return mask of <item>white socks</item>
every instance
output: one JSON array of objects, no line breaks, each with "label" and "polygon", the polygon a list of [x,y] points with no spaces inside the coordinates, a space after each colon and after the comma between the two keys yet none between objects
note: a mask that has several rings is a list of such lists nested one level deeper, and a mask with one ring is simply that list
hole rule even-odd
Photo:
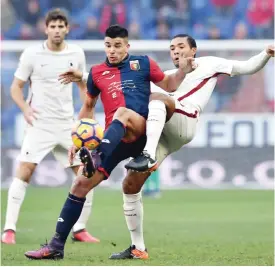
[{"label": "white socks", "polygon": [[132,245],[135,245],[136,249],[143,251],[145,250],[145,247],[143,235],[143,207],[141,195],[141,191],[137,194],[123,194],[124,206],[123,204],[124,213],[127,225],[130,232],[131,236]]},{"label": "white socks", "polygon": [[[9,188],[8,195],[8,199],[6,215],[6,220],[4,228],[4,231],[10,229],[16,231],[16,225],[18,218],[21,206],[23,202],[28,184],[28,183],[23,181],[15,176]],[[90,216],[93,197],[93,191],[95,190],[92,190],[87,194],[86,199],[82,212],[78,220],[74,226],[73,229],[74,232],[78,231],[82,229],[86,228],[86,224]]]},{"label": "white socks", "polygon": [[155,159],[155,156],[158,143],[165,124],[166,118],[166,114],[167,114],[165,105],[162,101],[158,100],[154,100],[149,103],[149,112],[146,127],[147,142],[145,147],[144,150],[145,151],[151,156],[151,158]]},{"label": "white socks", "polygon": [[86,225],[88,220],[91,213],[91,212],[93,197],[94,190],[92,190],[87,194],[86,199],[80,216],[78,220],[73,227],[73,232],[77,232],[78,231],[86,228]]},{"label": "white socks", "polygon": [[21,206],[23,202],[28,184],[28,183],[23,181],[18,178],[15,177],[12,182],[9,189],[8,194],[8,199],[6,215],[6,220],[4,230],[8,230],[9,229],[16,231],[16,225],[18,218]]}]

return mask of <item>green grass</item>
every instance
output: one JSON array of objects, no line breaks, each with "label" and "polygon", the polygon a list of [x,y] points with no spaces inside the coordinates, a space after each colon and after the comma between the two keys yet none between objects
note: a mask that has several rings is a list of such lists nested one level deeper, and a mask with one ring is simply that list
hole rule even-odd
[{"label": "green grass", "polygon": [[[3,245],[1,249],[2,259],[2,265],[119,265],[254,265],[273,265],[274,238],[273,227],[273,191],[265,191],[164,191],[162,198],[158,199],[144,198],[145,222],[145,237],[146,245],[149,251],[150,259],[146,261],[135,260],[129,261],[109,261],[108,256],[113,252],[117,252],[125,248],[131,243],[122,210],[122,195],[117,191],[98,190],[95,194],[93,213],[88,228],[95,236],[101,239],[101,244],[86,244],[74,243],[69,239],[66,249],[65,259],[61,261],[30,261],[23,256],[25,251],[39,248],[39,244],[50,238],[54,232],[57,218],[66,196],[67,189],[48,189],[30,188],[22,208],[18,226],[17,245],[13,246]],[[2,190],[2,225],[5,213],[7,192]]]}]

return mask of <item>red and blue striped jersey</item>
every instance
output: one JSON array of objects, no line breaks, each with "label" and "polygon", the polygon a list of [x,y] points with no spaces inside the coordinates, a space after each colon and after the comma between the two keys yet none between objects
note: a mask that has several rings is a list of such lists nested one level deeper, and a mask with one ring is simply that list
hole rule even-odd
[{"label": "red and blue striped jersey", "polygon": [[165,75],[155,61],[146,56],[136,56],[128,55],[119,65],[111,65],[107,60],[103,63],[92,67],[89,74],[87,83],[88,95],[93,98],[98,96],[100,94],[104,109],[105,115],[105,128],[106,130],[113,118],[114,114],[119,107],[125,107],[136,112],[145,118],[148,116],[148,111],[149,97],[151,93],[150,86],[150,81],[156,83],[162,81]]}]

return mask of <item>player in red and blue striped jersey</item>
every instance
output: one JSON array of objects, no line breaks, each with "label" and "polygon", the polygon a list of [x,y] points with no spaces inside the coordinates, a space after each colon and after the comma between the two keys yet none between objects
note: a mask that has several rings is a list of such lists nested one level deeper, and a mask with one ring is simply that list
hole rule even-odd
[{"label": "player in red and blue striped jersey", "polygon": [[[87,79],[87,86],[88,90],[85,102],[79,114],[79,119],[86,118],[94,118],[94,109],[98,96],[101,95],[101,99],[103,103],[106,119],[106,130],[102,141],[96,152],[92,154],[85,148],[80,149],[80,157],[84,165],[84,172],[85,176],[79,176],[71,190],[69,195],[64,205],[57,223],[56,232],[50,243],[35,251],[30,251],[25,253],[26,257],[36,259],[59,259],[64,257],[64,247],[70,230],[80,215],[87,193],[110,175],[119,162],[130,157],[137,157],[143,150],[146,140],[145,129],[150,93],[150,83],[151,81],[166,91],[170,91],[178,87],[185,77],[185,74],[190,72],[194,69],[193,58],[188,58],[180,57],[178,71],[170,75],[165,75],[154,61],[147,56],[133,56],[128,54],[129,45],[128,40],[128,30],[117,25],[107,28],[104,44],[107,58],[105,62],[92,68],[88,75],[84,75],[79,71],[71,70],[61,75],[61,81],[65,83]],[[144,248],[138,248],[131,246],[129,253],[129,257],[146,259],[149,255]],[[73,159],[75,148],[71,149],[71,160]],[[127,223],[131,218],[125,214]],[[132,196],[129,196],[128,202],[132,200]],[[127,199],[127,193],[123,196]]]}]

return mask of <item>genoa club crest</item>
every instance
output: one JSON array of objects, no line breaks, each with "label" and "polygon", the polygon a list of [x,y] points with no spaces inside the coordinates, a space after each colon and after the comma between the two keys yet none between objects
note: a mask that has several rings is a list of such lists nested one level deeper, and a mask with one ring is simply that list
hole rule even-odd
[{"label": "genoa club crest", "polygon": [[140,69],[140,65],[138,60],[133,60],[135,61],[130,61],[130,66],[131,70],[138,71]]}]

